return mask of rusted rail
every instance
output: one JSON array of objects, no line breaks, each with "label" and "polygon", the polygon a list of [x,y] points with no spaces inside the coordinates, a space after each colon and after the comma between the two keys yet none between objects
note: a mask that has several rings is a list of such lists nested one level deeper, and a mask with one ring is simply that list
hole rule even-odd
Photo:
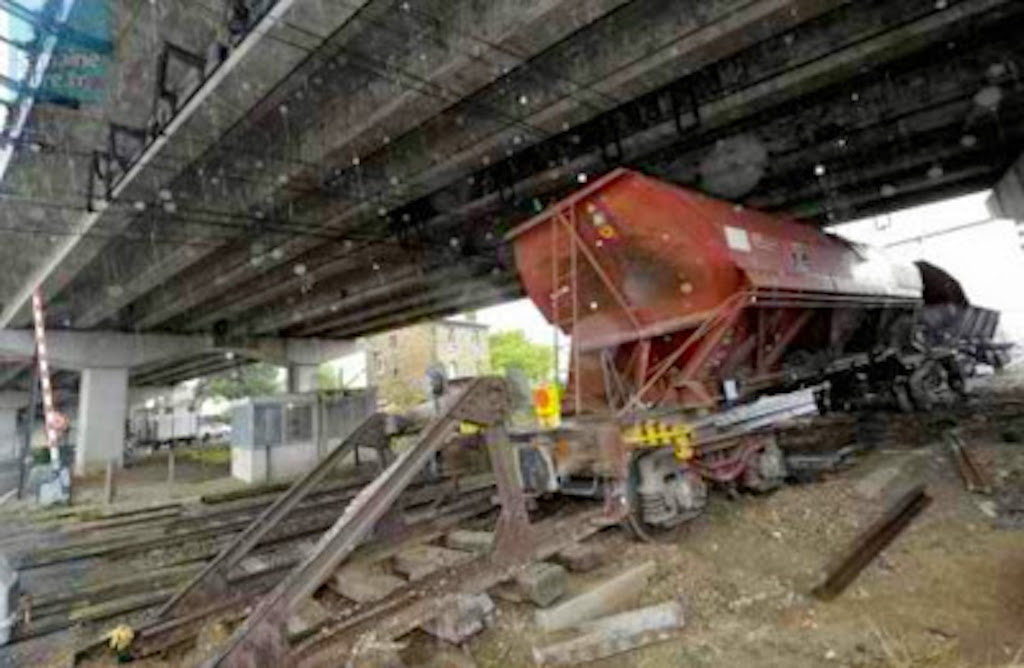
[{"label": "rusted rail", "polygon": [[452,571],[440,572],[396,591],[386,598],[362,607],[345,620],[330,623],[308,639],[294,647],[284,665],[325,666],[340,666],[339,657],[348,657],[360,639],[370,634],[378,641],[394,640],[412,631],[450,606],[458,595],[484,592],[500,582],[510,579],[523,566],[533,561],[543,560],[609,526],[615,526],[624,518],[609,514],[605,508],[584,510],[568,517],[544,520],[533,525],[535,536],[528,551],[520,551],[521,558],[515,562],[482,555]]},{"label": "rusted rail", "polygon": [[963,481],[966,489],[970,492],[976,492],[988,495],[992,494],[992,486],[988,477],[978,465],[970,449],[956,431],[951,430],[946,433],[946,440],[949,445],[952,458]]},{"label": "rusted rail", "polygon": [[507,401],[504,380],[485,377],[472,381],[445,411],[421,432],[415,444],[395,460],[390,467],[360,493],[343,515],[321,539],[311,554],[268,594],[263,598],[246,620],[236,631],[221,654],[210,661],[209,666],[237,666],[280,665],[288,651],[288,640],[284,625],[289,613],[304,599],[312,594],[349,555],[391,508],[396,499],[462,422],[488,427],[501,422],[505,414]]},{"label": "rusted rail", "polygon": [[874,524],[854,540],[844,557],[834,564],[825,580],[811,591],[814,596],[823,600],[831,600],[840,594],[876,556],[892,542],[910,523],[919,514],[931,503],[932,499],[926,494],[924,484],[919,484],[905,494]]},{"label": "rusted rail", "polygon": [[379,447],[387,438],[385,431],[386,415],[378,413],[368,417],[315,467],[295,483],[262,513],[243,531],[214,559],[167,602],[157,613],[157,618],[165,618],[188,605],[208,602],[215,597],[226,594],[228,589],[228,574],[259,542],[270,531],[289,515],[345,456],[361,446]]}]

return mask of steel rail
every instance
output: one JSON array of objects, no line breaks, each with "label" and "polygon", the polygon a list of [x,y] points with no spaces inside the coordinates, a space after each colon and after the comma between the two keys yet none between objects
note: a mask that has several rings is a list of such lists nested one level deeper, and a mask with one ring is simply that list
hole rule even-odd
[{"label": "steel rail", "polygon": [[460,423],[467,422],[488,427],[504,420],[507,400],[504,381],[498,378],[481,377],[473,380],[451,404],[421,432],[415,444],[395,460],[388,469],[362,491],[335,524],[321,539],[310,555],[267,595],[260,602],[247,619],[235,632],[224,649],[206,665],[211,666],[232,666],[279,665],[288,652],[288,639],[284,624],[290,610],[315,591],[326,578],[344,561],[392,507],[395,501]]},{"label": "steel rail", "polygon": [[812,595],[821,600],[831,600],[838,596],[880,552],[888,546],[933,500],[927,495],[923,484],[918,484],[902,496],[880,519],[854,540],[844,557],[833,566],[825,580],[811,591]]},{"label": "steel rail", "polygon": [[379,412],[368,417],[318,464],[280,496],[254,520],[214,559],[199,573],[163,605],[156,615],[159,620],[179,611],[184,606],[196,603],[200,599],[207,599],[226,592],[228,584],[228,572],[235,566],[311,492],[343,458],[362,445],[381,446],[386,440],[386,416]]}]

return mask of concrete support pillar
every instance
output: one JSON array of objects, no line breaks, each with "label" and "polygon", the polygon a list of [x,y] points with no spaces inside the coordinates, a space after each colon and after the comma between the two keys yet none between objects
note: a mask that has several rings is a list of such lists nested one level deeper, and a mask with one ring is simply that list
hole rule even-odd
[{"label": "concrete support pillar", "polygon": [[113,459],[119,468],[123,462],[128,395],[128,368],[103,368],[99,369],[86,369],[82,371],[79,392],[79,402],[77,440],[75,456],[75,476],[105,470],[108,461]]},{"label": "concrete support pillar", "polygon": [[0,407],[0,462],[15,459],[17,458],[19,437],[17,426],[17,417],[18,409],[14,408]]},{"label": "concrete support pillar", "polygon": [[30,399],[28,392],[12,391],[0,391],[0,462],[17,458],[23,443],[23,436],[18,429],[18,411],[28,406]]},{"label": "concrete support pillar", "polygon": [[287,388],[288,392],[293,393],[315,392],[318,388],[317,373],[319,365],[313,364],[293,364],[288,367],[288,371],[287,375],[288,379]]}]

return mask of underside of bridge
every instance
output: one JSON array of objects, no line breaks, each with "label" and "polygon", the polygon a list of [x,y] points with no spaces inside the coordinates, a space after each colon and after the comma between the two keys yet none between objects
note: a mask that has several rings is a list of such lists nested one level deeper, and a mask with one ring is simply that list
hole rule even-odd
[{"label": "underside of bridge", "polygon": [[[3,327],[27,327],[31,290],[42,285],[50,328],[215,335],[223,343],[268,336],[350,338],[513,298],[522,290],[501,240],[506,230],[588,179],[622,164],[753,207],[789,213],[821,226],[987,188],[1014,162],[1024,145],[1024,4],[1010,0],[551,0],[470,2],[443,0],[305,0],[216,4],[197,0],[151,3],[123,0],[109,10],[113,48],[104,101],[74,107],[37,101],[20,136],[4,180],[0,286]],[[206,352],[182,365],[206,373],[238,363]],[[154,367],[137,372],[166,383],[175,369]]]}]

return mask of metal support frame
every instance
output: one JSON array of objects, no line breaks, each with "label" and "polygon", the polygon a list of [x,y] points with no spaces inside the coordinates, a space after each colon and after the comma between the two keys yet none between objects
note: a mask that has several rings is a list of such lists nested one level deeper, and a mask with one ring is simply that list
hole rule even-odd
[{"label": "metal support frame", "polygon": [[101,151],[93,151],[89,170],[87,186],[87,198],[86,209],[90,212],[96,212],[95,201],[97,197],[97,186],[102,186],[102,200],[110,200],[114,181],[111,168],[111,159],[108,153]]},{"label": "metal support frame", "polygon": [[167,83],[168,70],[171,62],[175,61],[198,72],[201,78],[205,75],[205,58],[169,42],[165,41],[157,62],[156,82],[154,94],[153,109],[153,114],[156,118],[161,100],[166,100],[170,105],[172,113],[178,110],[180,101],[177,92],[168,88]]},{"label": "metal support frame", "polygon": [[181,613],[185,608],[210,604],[217,598],[229,595],[228,577],[230,572],[260,541],[266,534],[278,526],[309,494],[344,457],[361,446],[378,447],[386,439],[386,414],[376,413],[369,416],[322,460],[318,465],[297,481],[268,507],[215,558],[162,606],[156,614],[158,619]]},{"label": "metal support frame", "polygon": [[461,422],[469,422],[480,426],[493,427],[502,423],[507,413],[507,393],[503,379],[483,376],[470,383],[452,403],[421,432],[415,444],[396,459],[387,470],[361,491],[330,530],[324,534],[313,551],[281,582],[263,598],[247,619],[236,631],[223,651],[209,662],[209,666],[281,665],[288,650],[288,642],[285,626],[289,613],[304,599],[314,593],[321,584],[351,553],[369,533],[435,453],[454,432]]},{"label": "metal support frame", "polygon": [[702,367],[708,356],[751,299],[750,292],[738,292],[727,299],[705,320],[669,355],[657,365],[627,403],[619,412],[620,416],[639,406],[642,399],[682,356],[700,341],[702,342],[697,354],[689,361],[684,369],[680,382],[690,384],[695,373]]},{"label": "metal support frame", "polygon": [[516,471],[516,459],[514,449],[510,446],[503,428],[490,429],[487,435],[487,445],[497,488],[500,506],[500,513],[496,523],[494,546],[491,553],[493,561],[497,563],[516,563],[521,561],[535,549],[537,541],[536,531],[530,524],[527,507],[527,499]]},{"label": "metal support frame", "polygon": [[[143,129],[134,128],[115,123],[110,123],[108,133],[108,145],[107,152],[108,158],[114,160],[123,171],[127,171],[136,157],[145,147],[147,140],[147,132]],[[122,137],[139,143],[137,152],[127,154],[122,151],[120,141]]]},{"label": "metal support frame", "polygon": [[789,345],[804,327],[814,314],[814,310],[808,309],[801,312],[789,325],[782,333],[779,339],[775,344],[771,351],[766,354],[763,358],[763,369],[766,370],[774,366],[781,358],[787,349]]}]

